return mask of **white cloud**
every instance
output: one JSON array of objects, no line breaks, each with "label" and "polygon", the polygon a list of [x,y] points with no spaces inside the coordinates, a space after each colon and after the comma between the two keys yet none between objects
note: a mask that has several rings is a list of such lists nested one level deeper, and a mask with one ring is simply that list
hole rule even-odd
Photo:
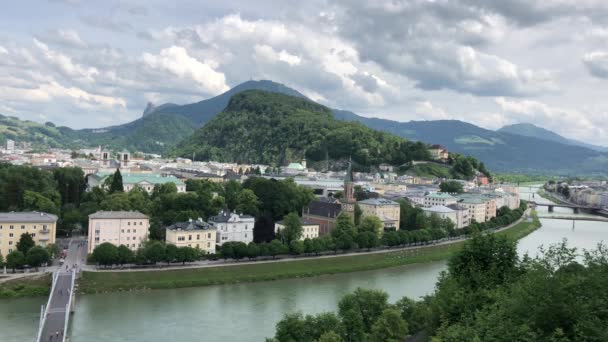
[{"label": "white cloud", "polygon": [[196,82],[203,91],[212,94],[217,94],[229,89],[226,83],[224,74],[215,70],[209,65],[214,63],[208,63],[202,62],[190,56],[184,47],[173,46],[162,50],[159,55],[154,55],[146,52],[142,56],[143,62],[152,68],[167,71],[180,78],[185,79],[190,79]]},{"label": "white cloud", "polygon": [[280,61],[286,63],[291,66],[299,65],[301,61],[301,58],[295,55],[289,53],[284,49],[278,52],[271,47],[272,46],[256,44],[254,47],[255,52],[258,57],[273,61]]},{"label": "white cloud", "polygon": [[511,100],[501,97],[495,100],[509,120],[514,123],[532,123],[545,128],[553,130],[567,137],[577,139],[591,141],[595,143],[598,139],[604,138],[604,143],[608,142],[606,138],[608,132],[608,128],[604,124],[608,118],[608,112],[600,113],[589,113],[578,110],[551,106],[539,101],[529,100]]},{"label": "white cloud", "polygon": [[34,38],[34,43],[43,54],[43,57],[53,66],[58,68],[66,77],[73,77],[86,80],[89,82],[94,82],[97,75],[99,75],[99,71],[93,67],[87,67],[74,63],[70,57],[68,56],[50,49],[47,45]]},{"label": "white cloud", "polygon": [[590,73],[594,76],[601,78],[608,78],[608,52],[602,51],[597,51],[588,53],[583,56],[583,62],[587,68]]}]

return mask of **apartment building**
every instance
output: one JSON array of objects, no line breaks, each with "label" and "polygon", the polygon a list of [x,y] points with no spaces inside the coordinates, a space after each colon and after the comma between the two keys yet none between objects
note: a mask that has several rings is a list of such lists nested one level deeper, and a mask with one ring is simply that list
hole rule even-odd
[{"label": "apartment building", "polygon": [[0,214],[0,254],[5,258],[10,253],[17,249],[16,246],[20,239],[22,234],[29,233],[36,245],[45,247],[49,244],[55,243],[56,228],[57,216],[42,212],[6,212]]},{"label": "apartment building", "polygon": [[424,201],[423,202],[424,206],[428,207],[437,206],[447,206],[452,204],[456,204],[457,200],[457,198],[449,194],[445,193],[435,193],[433,194],[429,194],[424,197]]},{"label": "apartment building", "polygon": [[105,242],[111,243],[117,246],[124,245],[128,247],[132,250],[136,250],[148,236],[149,228],[149,217],[139,212],[131,211],[99,211],[89,216],[88,235],[88,253],[92,253],[95,247]]},{"label": "apartment building", "polygon": [[178,247],[186,247],[199,248],[207,254],[215,254],[216,238],[216,228],[199,218],[198,220],[191,220],[184,222],[176,223],[170,226],[166,227],[166,244],[172,244]]}]

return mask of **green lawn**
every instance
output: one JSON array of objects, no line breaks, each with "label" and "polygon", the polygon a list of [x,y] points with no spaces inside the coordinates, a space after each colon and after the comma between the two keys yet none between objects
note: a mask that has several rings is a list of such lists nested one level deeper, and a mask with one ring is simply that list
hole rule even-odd
[{"label": "green lawn", "polygon": [[[410,264],[444,260],[460,249],[463,242],[442,246],[429,246],[421,249],[390,252],[374,254],[312,259],[282,262],[190,269],[159,271],[121,272],[84,272],[79,284],[82,293],[90,293],[136,289],[159,289],[189,287],[293,278],[368,270],[399,266]],[[538,228],[539,222],[533,223],[523,222],[497,235],[506,235],[509,239],[519,239]]]},{"label": "green lawn", "polygon": [[48,296],[51,285],[51,277],[50,274],[41,275],[11,280],[1,283],[0,284],[0,298],[34,297],[35,296]]}]

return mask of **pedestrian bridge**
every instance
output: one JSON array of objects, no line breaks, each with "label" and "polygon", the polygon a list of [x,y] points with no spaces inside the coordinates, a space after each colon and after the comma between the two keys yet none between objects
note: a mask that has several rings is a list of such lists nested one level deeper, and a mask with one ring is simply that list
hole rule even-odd
[{"label": "pedestrian bridge", "polygon": [[48,341],[66,341],[66,337],[70,314],[73,310],[74,288],[76,273],[74,270],[65,270],[62,268],[54,273],[51,290],[47,304],[42,306],[39,329],[36,342]]}]

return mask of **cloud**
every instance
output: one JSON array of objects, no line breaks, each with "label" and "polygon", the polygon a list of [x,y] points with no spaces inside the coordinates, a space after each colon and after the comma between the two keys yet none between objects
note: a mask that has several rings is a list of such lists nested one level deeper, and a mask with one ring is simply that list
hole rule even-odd
[{"label": "cloud", "polygon": [[86,48],[87,44],[83,41],[79,35],[75,30],[63,29],[53,29],[55,30],[50,30],[43,34],[37,35],[37,39],[57,45],[65,47],[76,48]]},{"label": "cloud", "polygon": [[87,67],[74,63],[69,56],[59,53],[51,49],[45,44],[34,38],[34,43],[43,54],[43,56],[48,63],[59,70],[64,76],[83,79],[89,82],[94,82],[97,75],[99,75],[99,71],[93,67]]},{"label": "cloud", "polygon": [[214,62],[202,62],[190,56],[184,47],[173,46],[162,50],[159,55],[155,55],[148,53],[144,53],[142,57],[143,62],[148,66],[152,68],[167,71],[180,78],[193,80],[198,84],[200,89],[209,94],[217,94],[228,90],[224,74],[213,69]]},{"label": "cloud", "polygon": [[573,138],[581,140],[594,141],[603,138],[603,143],[607,143],[608,128],[604,125],[608,117],[608,112],[600,113],[589,113],[579,110],[570,109],[551,106],[539,101],[529,100],[510,100],[499,96],[495,101],[505,114],[510,121],[514,123],[532,123],[555,131],[567,137]]},{"label": "cloud", "polygon": [[91,27],[102,29],[118,33],[122,33],[125,32],[130,31],[134,28],[129,22],[117,19],[111,16],[92,15],[88,15],[81,18],[81,21],[85,24]]},{"label": "cloud", "polygon": [[600,51],[596,51],[594,52],[588,53],[583,56],[583,62],[590,74],[596,77],[601,78],[608,79],[608,52]]},{"label": "cloud", "polygon": [[278,61],[286,63],[290,66],[299,65],[301,61],[301,58],[295,55],[291,54],[284,50],[278,52],[270,46],[266,45],[261,45],[257,44],[253,47],[257,57],[263,58],[272,61]]}]

